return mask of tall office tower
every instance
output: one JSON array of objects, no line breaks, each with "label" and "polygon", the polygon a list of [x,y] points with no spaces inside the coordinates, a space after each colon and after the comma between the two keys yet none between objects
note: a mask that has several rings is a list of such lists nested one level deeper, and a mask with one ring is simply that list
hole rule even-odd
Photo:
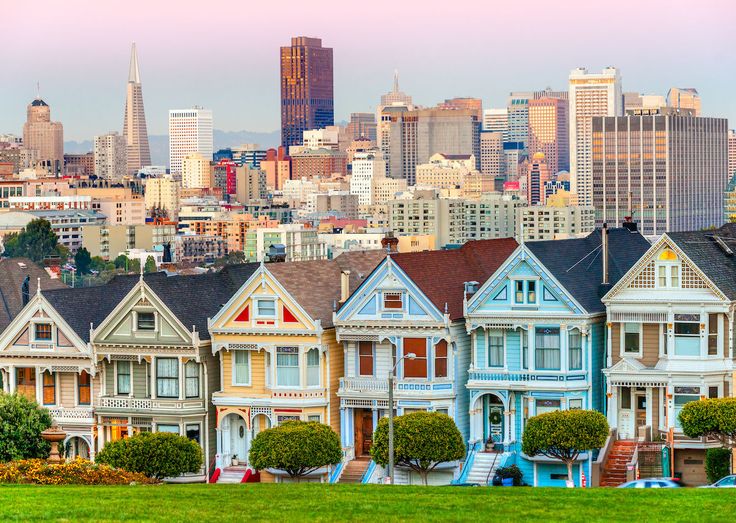
[{"label": "tall office tower", "polygon": [[482,100],[477,98],[463,97],[455,97],[457,98],[447,99],[442,103],[438,104],[438,108],[451,110],[458,109],[462,109],[472,111],[476,113],[479,122],[481,122],[483,118]]},{"label": "tall office tower", "polygon": [[212,179],[210,167],[210,157],[206,157],[199,153],[191,153],[183,158],[182,167],[182,187],[185,189],[196,189],[212,187]]},{"label": "tall office tower", "polygon": [[730,129],[728,133],[728,177],[732,176],[736,174],[736,130]]},{"label": "tall office tower", "polygon": [[675,109],[686,109],[694,111],[694,116],[700,116],[701,112],[701,99],[699,93],[695,88],[678,88],[672,87],[667,94],[667,105]]},{"label": "tall office tower", "polygon": [[616,68],[610,67],[603,70],[600,74],[588,73],[587,69],[579,68],[572,71],[569,77],[569,128],[571,192],[576,194],[578,204],[583,205],[592,205],[592,118],[604,116],[622,116],[623,105],[620,74]]},{"label": "tall office tower", "polygon": [[94,171],[97,177],[115,181],[122,180],[125,176],[127,172],[127,156],[128,148],[126,138],[116,132],[111,132],[104,135],[94,136]]},{"label": "tall office tower", "polygon": [[345,133],[350,142],[361,139],[367,139],[376,143],[377,135],[377,131],[376,116],[372,113],[351,113],[350,117],[350,121],[346,127]]},{"label": "tall office tower", "polygon": [[413,104],[411,96],[406,94],[399,89],[399,78],[398,71],[394,71],[394,76],[392,91],[381,96],[379,111],[380,112],[381,108],[392,105],[399,105],[412,106]]},{"label": "tall office tower", "polygon": [[554,174],[560,171],[569,169],[569,154],[568,105],[567,101],[559,98],[540,98],[530,100],[528,106],[529,136],[528,151],[530,155],[540,152],[544,154],[549,171]]},{"label": "tall office tower", "polygon": [[187,156],[197,152],[209,161],[213,158],[213,122],[212,111],[195,106],[193,109],[169,110],[169,124],[170,172],[175,175],[182,175],[183,159]]},{"label": "tall office tower", "polygon": [[349,190],[350,194],[358,195],[358,205],[373,205],[372,191],[374,180],[382,179],[386,177],[386,163],[379,151],[359,151],[354,154],[352,166],[352,174],[350,180]]},{"label": "tall office tower", "polygon": [[508,108],[490,108],[483,111],[482,131],[499,132],[503,134],[503,140],[507,142],[508,136]]},{"label": "tall office tower", "polygon": [[134,175],[143,167],[151,164],[151,158],[145,117],[140,73],[135,43],[132,46],[128,81],[126,89],[126,98],[123,133],[127,146],[127,174]]},{"label": "tall office tower", "polygon": [[482,174],[489,175],[500,178],[505,175],[505,166],[503,148],[503,132],[487,131],[483,130],[480,134],[480,170]]},{"label": "tall office tower", "polygon": [[44,168],[49,172],[55,175],[61,175],[63,168],[63,127],[61,122],[51,122],[50,106],[38,96],[27,107],[27,119],[23,129],[23,144],[25,149],[35,151],[34,155],[37,159],[37,165]]},{"label": "tall office tower", "polygon": [[286,147],[301,144],[303,130],[316,129],[334,125],[333,52],[333,48],[323,48],[321,39],[305,37],[292,37],[290,47],[281,47],[280,55],[281,75],[281,144]]},{"label": "tall office tower", "polygon": [[550,179],[550,170],[545,160],[545,156],[543,152],[537,152],[532,155],[531,163],[529,163],[526,182],[527,190],[527,201],[529,205],[544,205],[546,201],[545,185]]},{"label": "tall office tower", "polygon": [[526,149],[528,142],[528,128],[529,124],[528,115],[528,105],[530,100],[533,99],[533,93],[529,92],[512,92],[509,96],[507,107],[508,113],[508,134],[507,141],[512,142],[520,142],[524,144],[524,149]]},{"label": "tall office tower", "polygon": [[596,145],[592,151],[592,184],[597,223],[620,224],[625,216],[633,216],[644,235],[657,236],[665,232],[690,231],[721,225],[723,220],[723,192],[727,182],[727,119],[692,117],[693,111],[680,112],[667,108],[655,114],[592,118],[592,140]]},{"label": "tall office tower", "polygon": [[542,90],[533,92],[533,99],[550,98],[556,98],[564,100],[568,100],[569,96],[569,91],[553,91],[550,86]]}]

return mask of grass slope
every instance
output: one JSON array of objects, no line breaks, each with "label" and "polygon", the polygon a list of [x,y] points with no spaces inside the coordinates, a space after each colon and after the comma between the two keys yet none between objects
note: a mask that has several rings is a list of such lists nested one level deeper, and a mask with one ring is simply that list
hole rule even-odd
[{"label": "grass slope", "polygon": [[302,484],[296,485],[249,484],[245,485],[181,485],[108,487],[0,485],[0,521],[78,520],[181,521],[193,522],[268,520],[378,521],[419,520],[515,521],[524,520],[560,521],[661,521],[729,521],[736,510],[736,490],[721,489],[640,490],[604,489],[582,490],[518,488],[403,487]]}]

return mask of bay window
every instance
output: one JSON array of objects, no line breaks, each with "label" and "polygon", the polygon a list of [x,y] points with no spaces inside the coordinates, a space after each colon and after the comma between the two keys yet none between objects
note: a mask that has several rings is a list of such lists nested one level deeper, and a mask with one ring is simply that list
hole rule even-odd
[{"label": "bay window", "polygon": [[560,328],[537,328],[535,332],[535,340],[536,344],[535,357],[535,368],[538,370],[560,370]]},{"label": "bay window", "polygon": [[277,386],[292,387],[298,387],[300,383],[299,376],[299,351],[298,347],[278,347],[276,359],[277,381]]},{"label": "bay window", "polygon": [[622,331],[623,335],[623,350],[624,354],[639,354],[641,350],[642,324],[638,323],[624,323]]},{"label": "bay window", "polygon": [[700,314],[675,314],[674,332],[675,340],[674,354],[677,356],[700,356]]},{"label": "bay window", "polygon": [[718,347],[718,343],[719,319],[718,321],[719,315],[717,314],[709,314],[708,317],[708,352],[707,352],[709,356],[717,356],[719,352]]},{"label": "bay window", "polygon": [[313,348],[308,351],[306,355],[307,363],[307,387],[316,387],[320,385],[320,357],[318,348]]},{"label": "bay window", "polygon": [[78,405],[90,405],[91,401],[91,379],[90,375],[87,371],[83,371],[77,376],[78,381],[77,386],[78,384],[78,399],[77,401]]},{"label": "bay window", "polygon": [[369,341],[360,341],[358,346],[359,356],[359,376],[374,376],[374,366],[373,343]]},{"label": "bay window", "polygon": [[42,374],[43,404],[46,405],[56,405],[56,390],[55,375],[52,373],[47,371]]},{"label": "bay window", "polygon": [[535,402],[536,415],[557,411],[561,410],[561,399],[537,399]]},{"label": "bay window", "polygon": [[250,351],[242,350],[236,350],[232,352],[233,358],[233,367],[232,374],[233,372],[232,381],[233,385],[250,385]]},{"label": "bay window", "polygon": [[117,394],[131,394],[131,363],[128,361],[116,361],[117,378],[116,381]]},{"label": "bay window", "polygon": [[582,344],[582,337],[580,331],[576,329],[569,332],[568,337],[569,363],[569,370],[583,370]]},{"label": "bay window", "polygon": [[488,367],[504,367],[504,336],[502,331],[489,331],[489,336]]},{"label": "bay window", "polygon": [[521,345],[522,359],[522,369],[529,369],[528,363],[529,343],[528,330],[521,329],[520,334],[521,339],[520,341]]},{"label": "bay window", "polygon": [[156,358],[156,371],[157,393],[157,397],[166,398],[179,398],[179,362],[177,358]]}]

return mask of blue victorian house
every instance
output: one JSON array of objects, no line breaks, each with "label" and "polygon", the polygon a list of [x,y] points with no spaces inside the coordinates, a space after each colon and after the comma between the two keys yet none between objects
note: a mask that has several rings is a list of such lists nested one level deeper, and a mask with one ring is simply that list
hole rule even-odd
[{"label": "blue victorian house", "polygon": [[[605,308],[600,299],[638,260],[650,245],[641,235],[625,228],[609,230],[605,228],[580,239],[530,242],[521,245],[465,303],[466,328],[471,337],[472,352],[466,387],[469,394],[469,440],[473,448],[466,462],[466,481],[490,480],[496,467],[515,464],[522,470],[525,482],[535,486],[565,486],[566,468],[561,462],[544,457],[529,457],[520,452],[524,425],[530,417],[559,409],[590,409],[603,410],[605,394],[601,370],[605,365]],[[583,473],[590,478],[591,455],[583,454],[574,468],[576,485],[582,484]]]}]

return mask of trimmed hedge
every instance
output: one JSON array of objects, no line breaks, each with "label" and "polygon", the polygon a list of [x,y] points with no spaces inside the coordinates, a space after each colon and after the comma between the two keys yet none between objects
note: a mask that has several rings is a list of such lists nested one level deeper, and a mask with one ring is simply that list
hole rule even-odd
[{"label": "trimmed hedge", "polygon": [[730,474],[731,460],[731,450],[727,448],[711,448],[706,451],[705,468],[709,483],[713,483]]}]

